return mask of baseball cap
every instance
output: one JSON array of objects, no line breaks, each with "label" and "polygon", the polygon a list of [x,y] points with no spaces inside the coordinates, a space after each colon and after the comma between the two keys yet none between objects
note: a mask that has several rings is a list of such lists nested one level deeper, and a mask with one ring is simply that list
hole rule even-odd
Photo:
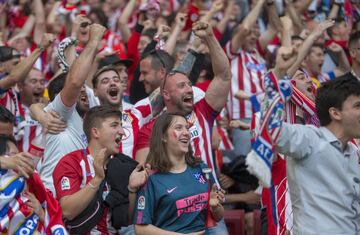
[{"label": "baseball cap", "polygon": [[4,62],[10,60],[14,58],[19,58],[21,55],[17,50],[11,47],[5,46],[0,46],[0,62]]},{"label": "baseball cap", "polygon": [[127,67],[131,66],[133,62],[131,59],[123,58],[121,58],[121,56],[115,54],[107,56],[99,62],[98,70],[106,66],[116,65],[120,63],[124,64]]}]

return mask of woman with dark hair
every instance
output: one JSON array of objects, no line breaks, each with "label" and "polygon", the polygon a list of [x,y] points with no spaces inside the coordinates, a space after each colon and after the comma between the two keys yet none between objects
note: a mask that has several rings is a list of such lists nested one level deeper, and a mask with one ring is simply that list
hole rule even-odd
[{"label": "woman with dark hair", "polygon": [[219,221],[223,216],[224,210],[221,204],[224,198],[224,190],[218,189],[211,174],[202,174],[209,168],[199,159],[193,157],[190,144],[191,135],[189,131],[189,125],[184,116],[175,114],[163,113],[156,121],[153,128],[149,154],[146,161],[154,171],[150,176],[146,185],[139,191],[138,195],[134,221],[136,234],[202,234],[206,227],[206,221],[213,219]]}]

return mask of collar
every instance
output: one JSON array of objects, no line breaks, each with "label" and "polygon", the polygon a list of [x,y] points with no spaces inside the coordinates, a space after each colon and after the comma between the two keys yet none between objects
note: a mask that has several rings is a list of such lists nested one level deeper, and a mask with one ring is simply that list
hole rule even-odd
[{"label": "collar", "polygon": [[319,129],[323,136],[330,144],[336,148],[343,154],[346,156],[349,156],[350,154],[350,147],[348,142],[346,145],[344,150],[343,152],[343,147],[341,141],[340,142],[337,138],[330,130],[325,127],[320,127]]}]

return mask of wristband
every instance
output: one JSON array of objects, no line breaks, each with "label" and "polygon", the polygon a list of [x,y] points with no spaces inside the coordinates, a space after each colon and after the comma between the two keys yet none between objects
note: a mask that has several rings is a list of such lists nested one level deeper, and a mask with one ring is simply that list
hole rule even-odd
[{"label": "wristband", "polygon": [[128,184],[127,188],[130,193],[137,193],[138,191],[139,190],[133,191],[131,190]]}]

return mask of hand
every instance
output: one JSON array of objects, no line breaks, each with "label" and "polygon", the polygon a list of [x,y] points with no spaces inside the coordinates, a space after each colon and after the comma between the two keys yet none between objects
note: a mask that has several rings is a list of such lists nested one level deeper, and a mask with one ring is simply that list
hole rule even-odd
[{"label": "hand", "polygon": [[[149,173],[147,173],[151,170],[151,166],[148,164],[147,163],[143,171],[143,165],[139,164],[138,164],[136,168],[134,169],[129,178],[129,183],[128,185],[131,191],[136,191],[147,182],[148,177]],[[133,189],[135,190],[132,190]]]},{"label": "hand", "polygon": [[219,121],[218,120],[218,125],[223,128],[227,129],[229,126],[229,121],[227,117],[221,117]]},{"label": "hand", "polygon": [[223,189],[219,189],[218,191],[216,184],[214,183],[211,190],[210,195],[210,199],[209,203],[210,207],[214,209],[220,206],[222,206],[222,204],[225,200],[225,191]]},{"label": "hand", "polygon": [[286,72],[290,67],[296,60],[297,58],[297,54],[293,47],[287,47],[281,46],[278,50],[276,58],[276,64],[275,69],[277,69]]},{"label": "hand", "polygon": [[104,148],[99,151],[99,152],[95,154],[94,159],[94,165],[95,177],[102,180],[105,178],[104,166],[105,166],[107,161],[109,157],[110,156],[106,154],[107,149],[105,148]]},{"label": "hand", "polygon": [[236,98],[240,100],[248,100],[250,99],[250,95],[244,91],[242,90],[238,90],[240,91],[236,92],[235,96],[234,94],[235,98]]},{"label": "hand", "polygon": [[220,179],[220,183],[223,188],[227,189],[231,187],[235,184],[235,180],[234,180],[230,177],[226,175],[222,174],[220,174],[219,181]]},{"label": "hand", "polygon": [[39,217],[41,222],[44,222],[45,214],[43,208],[42,208],[40,203],[35,196],[35,195],[29,192],[24,192],[25,196],[29,199],[26,203],[29,207],[33,209],[33,210]]},{"label": "hand", "polygon": [[97,62],[99,62],[105,58],[105,57],[117,54],[118,52],[119,54],[119,50],[113,51],[102,50],[102,51],[97,54],[96,53],[95,60]]},{"label": "hand", "polygon": [[224,1],[222,0],[217,0],[214,2],[213,3],[211,7],[211,11],[215,13],[216,13],[222,10],[224,6]]},{"label": "hand", "polygon": [[286,15],[280,18],[280,19],[282,23],[282,25],[284,29],[285,30],[289,30],[293,27],[293,23],[290,17]]},{"label": "hand", "polygon": [[72,26],[71,35],[72,37],[76,37],[80,29],[80,25],[84,22],[88,22],[89,21],[87,17],[85,15],[81,14],[80,14],[78,15],[77,15],[74,21]]},{"label": "hand", "polygon": [[101,25],[99,24],[92,24],[91,26],[90,24],[89,38],[89,42],[100,43],[102,39],[104,34],[107,29]]},{"label": "hand", "polygon": [[169,26],[165,25],[160,25],[160,28],[159,26],[158,31],[156,35],[161,39],[163,39],[168,36],[170,35],[171,29]]},{"label": "hand", "polygon": [[338,44],[334,42],[332,42],[328,47],[329,50],[337,54],[340,54],[343,50],[343,48]]},{"label": "hand", "polygon": [[34,171],[34,167],[33,156],[30,154],[26,152],[22,152],[9,157],[0,157],[0,164],[2,169],[11,169],[15,171],[20,175],[26,177],[24,178],[29,178],[32,174]]},{"label": "hand", "polygon": [[316,39],[317,39],[321,36],[322,36],[325,31],[329,28],[333,26],[334,26],[335,22],[336,21],[332,20],[328,19],[329,20],[326,20],[318,24],[315,28],[311,33],[315,38]]},{"label": "hand", "polygon": [[250,124],[244,122],[239,120],[231,120],[229,124],[230,127],[233,128],[238,128],[242,130],[246,130],[250,129]]},{"label": "hand", "polygon": [[183,13],[179,12],[176,16],[175,21],[177,26],[182,29],[185,27],[186,22],[187,18],[187,14],[185,13]]},{"label": "hand", "polygon": [[204,39],[208,37],[213,35],[212,27],[207,23],[199,21],[198,21],[194,23],[192,27],[192,31],[193,31],[195,35],[202,39]]},{"label": "hand", "polygon": [[58,114],[58,113],[52,110],[50,110],[42,117],[41,117],[39,121],[43,127],[44,128],[46,129],[46,133],[52,134],[55,135],[60,133],[64,131],[66,128],[67,127],[65,122],[61,120],[61,118]]},{"label": "hand", "polygon": [[55,35],[47,33],[45,33],[42,38],[40,44],[40,46],[44,48],[45,49],[46,49],[53,43],[55,39]]}]

